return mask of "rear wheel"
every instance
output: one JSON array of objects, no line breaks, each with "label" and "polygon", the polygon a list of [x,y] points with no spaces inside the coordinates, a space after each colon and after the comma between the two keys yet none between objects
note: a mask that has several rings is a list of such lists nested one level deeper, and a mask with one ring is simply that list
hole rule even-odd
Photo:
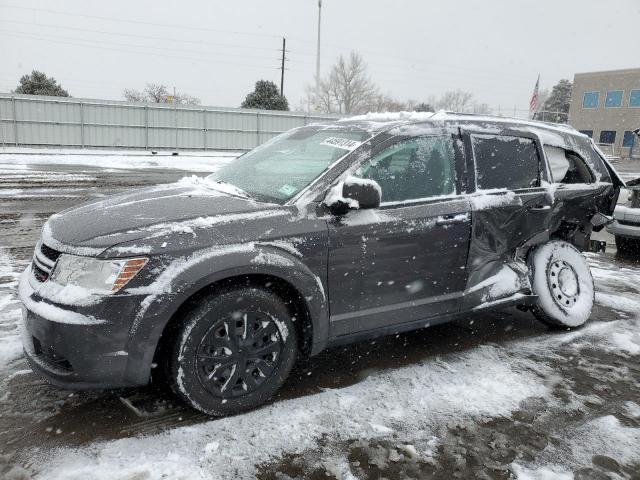
[{"label": "rear wheel", "polygon": [[535,248],[529,257],[529,266],[533,293],[539,297],[533,309],[535,317],[549,326],[564,328],[572,328],[581,326],[588,320],[594,303],[594,284],[587,260],[573,245],[563,241],[552,241]]},{"label": "rear wheel", "polygon": [[281,299],[271,292],[256,288],[246,287],[210,295],[202,300],[186,316],[184,325],[176,340],[167,362],[169,384],[173,391],[192,407],[209,415],[229,415],[253,408],[267,401],[282,386],[296,359],[297,339],[289,311]]}]

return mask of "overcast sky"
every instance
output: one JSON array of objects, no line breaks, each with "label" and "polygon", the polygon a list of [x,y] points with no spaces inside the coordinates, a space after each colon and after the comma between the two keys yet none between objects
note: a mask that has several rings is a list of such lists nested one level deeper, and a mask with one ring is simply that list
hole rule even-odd
[{"label": "overcast sky", "polygon": [[[288,60],[285,75],[285,93],[292,107],[298,106],[306,86],[314,79],[318,0],[188,0],[168,2],[133,0],[0,0],[0,91],[14,90],[21,75],[37,68],[58,79],[73,97],[121,99],[124,87],[141,88],[148,82],[162,83],[200,98],[204,104],[237,107],[259,78],[271,79],[279,84],[282,36],[287,37]],[[323,0],[321,74],[326,74],[339,54],[355,50],[361,53],[369,65],[371,76],[383,91],[401,100],[410,99],[421,100],[457,88],[472,92],[478,101],[487,103],[495,110],[526,109],[538,72],[543,87],[550,87],[560,78],[572,79],[575,72],[640,67],[640,0],[459,0],[455,1],[411,0]]]}]

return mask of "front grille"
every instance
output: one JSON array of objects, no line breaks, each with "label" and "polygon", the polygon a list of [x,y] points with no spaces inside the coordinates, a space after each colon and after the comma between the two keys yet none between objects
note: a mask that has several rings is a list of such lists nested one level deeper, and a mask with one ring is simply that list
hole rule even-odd
[{"label": "front grille", "polygon": [[41,242],[40,246],[40,250],[41,252],[45,257],[53,262],[57,261],[57,260],[61,254],[62,253],[50,247]]},{"label": "front grille", "polygon": [[33,263],[32,268],[33,274],[37,281],[42,282],[46,281],[48,279],[49,275],[46,271],[41,268],[35,263]]},{"label": "front grille", "polygon": [[43,243],[39,243],[35,248],[32,265],[35,279],[40,282],[45,282],[49,278],[57,260],[62,253],[48,246]]},{"label": "front grille", "polygon": [[70,362],[63,356],[59,354],[51,347],[44,347],[40,341],[36,337],[32,336],[32,341],[35,354],[44,361],[54,367],[66,371],[73,371],[73,368]]}]

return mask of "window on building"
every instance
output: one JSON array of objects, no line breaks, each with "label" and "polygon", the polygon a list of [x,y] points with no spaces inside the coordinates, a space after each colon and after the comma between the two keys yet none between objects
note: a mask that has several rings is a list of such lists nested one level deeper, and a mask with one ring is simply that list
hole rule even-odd
[{"label": "window on building", "polygon": [[634,142],[638,143],[637,137],[634,132],[630,131],[625,131],[624,134],[622,147],[630,148],[634,146]]},{"label": "window on building", "polygon": [[607,92],[606,96],[605,105],[606,108],[614,108],[622,106],[623,90],[613,90]]},{"label": "window on building", "polygon": [[472,135],[472,144],[475,162],[478,189],[485,190],[504,188],[513,189],[531,188],[540,186],[539,155],[534,141],[528,138],[508,136],[482,135]]},{"label": "window on building", "polygon": [[600,137],[599,142],[605,144],[614,144],[616,139],[616,131],[610,131],[604,130],[600,132]]},{"label": "window on building", "polygon": [[635,89],[637,90],[631,90],[630,92],[629,107],[640,107],[640,89]]},{"label": "window on building", "polygon": [[599,104],[599,92],[595,91],[591,92],[585,92],[583,98],[583,108],[598,108]]},{"label": "window on building", "polygon": [[593,135],[594,131],[592,130],[580,130],[580,134],[581,133],[588,136],[588,137],[593,138]]}]

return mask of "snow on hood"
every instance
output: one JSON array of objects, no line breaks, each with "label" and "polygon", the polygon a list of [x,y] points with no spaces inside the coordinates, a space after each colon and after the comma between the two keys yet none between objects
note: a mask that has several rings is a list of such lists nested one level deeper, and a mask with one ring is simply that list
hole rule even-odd
[{"label": "snow on hood", "polygon": [[197,177],[188,177],[176,183],[137,190],[130,193],[113,196],[69,209],[54,215],[46,222],[42,232],[44,243],[61,251],[83,255],[98,255],[107,248],[120,243],[134,241],[152,234],[193,233],[193,228],[204,228],[215,224],[249,219],[255,216],[284,215],[277,205],[258,202],[232,194],[237,192],[227,185],[213,184]]}]

